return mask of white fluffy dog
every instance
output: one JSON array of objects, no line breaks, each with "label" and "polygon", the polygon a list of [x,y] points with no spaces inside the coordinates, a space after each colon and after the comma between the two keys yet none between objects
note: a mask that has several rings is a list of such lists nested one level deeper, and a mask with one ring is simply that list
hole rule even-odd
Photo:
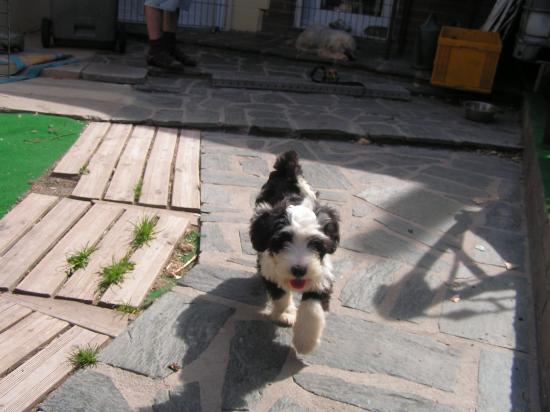
[{"label": "white fluffy dog", "polygon": [[[263,186],[256,200],[255,212],[251,221],[250,236],[253,247],[258,253],[258,272],[262,276],[273,305],[271,316],[275,321],[288,326],[294,325],[293,345],[299,353],[309,353],[318,345],[324,328],[325,320],[324,312],[328,309],[333,280],[330,254],[335,252],[339,242],[339,218],[337,212],[330,207],[318,203],[316,194],[304,179],[296,152],[290,151],[278,157],[268,180]],[[297,311],[292,298],[292,292],[302,293],[302,300]]]},{"label": "white fluffy dog", "polygon": [[354,38],[347,32],[333,29],[329,27],[317,24],[313,24],[306,28],[299,36],[296,41],[296,47],[299,52],[317,52],[320,57],[338,60],[353,60],[356,47]]}]

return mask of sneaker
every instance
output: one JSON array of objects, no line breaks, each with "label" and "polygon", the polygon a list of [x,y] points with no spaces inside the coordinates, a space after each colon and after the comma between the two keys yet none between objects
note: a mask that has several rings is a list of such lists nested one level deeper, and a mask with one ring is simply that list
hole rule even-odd
[{"label": "sneaker", "polygon": [[154,53],[149,52],[146,57],[146,60],[148,65],[172,71],[183,71],[183,67],[181,63],[174,58],[167,50],[162,50]]},{"label": "sneaker", "polygon": [[183,52],[182,48],[176,45],[170,52],[172,57],[176,60],[182,64],[186,66],[193,67],[197,66],[197,62]]}]

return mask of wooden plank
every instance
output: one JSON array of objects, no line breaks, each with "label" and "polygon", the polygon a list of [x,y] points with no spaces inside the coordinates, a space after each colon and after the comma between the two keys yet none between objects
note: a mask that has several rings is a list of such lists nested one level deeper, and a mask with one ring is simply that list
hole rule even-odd
[{"label": "wooden plank", "polygon": [[133,203],[134,199],[134,189],[141,179],[142,171],[143,171],[147,156],[155,131],[155,127],[140,126],[136,126],[117,165],[116,169],[104,199]]},{"label": "wooden plank", "polygon": [[33,193],[31,193],[17,205],[6,215],[0,221],[0,256],[10,247],[39,219],[51,208],[58,199],[57,197]]},{"label": "wooden plank", "polygon": [[11,289],[17,284],[30,268],[32,268],[64,234],[85,212],[89,207],[91,203],[65,198],[60,201],[50,212],[25,235],[9,250],[0,258],[0,290],[5,289]]},{"label": "wooden plank", "polygon": [[200,132],[191,130],[182,130],[180,133],[179,143],[174,171],[174,180],[172,188],[172,207],[176,208],[200,210],[200,180],[199,173],[200,151]]},{"label": "wooden plank", "polygon": [[139,306],[159,273],[161,272],[175,247],[179,239],[184,233],[188,224],[188,220],[182,217],[170,216],[161,216],[157,224],[157,234],[154,240],[150,244],[139,249],[132,255],[131,261],[135,263],[135,267],[133,271],[128,274],[123,282],[119,285],[113,285],[107,290],[101,299],[102,304],[115,305],[126,303],[135,306]]},{"label": "wooden plank", "polygon": [[104,122],[92,122],[85,129],[77,140],[56,166],[53,172],[54,174],[69,175],[78,175],[82,167],[85,166],[88,161],[100,143],[103,137],[109,129],[110,123]]},{"label": "wooden plank", "polygon": [[70,356],[77,348],[92,345],[102,345],[108,340],[107,336],[103,335],[75,326],[57,338],[15,370],[0,380],[0,409],[4,412],[12,412],[26,410],[43,397],[71,372],[72,368],[71,364],[67,361]]},{"label": "wooden plank", "polygon": [[2,332],[25,317],[32,313],[32,310],[26,307],[15,304],[15,303],[5,299],[0,299],[0,332]]},{"label": "wooden plank", "polygon": [[23,359],[29,355],[69,326],[69,323],[35,312],[0,335],[0,376]]},{"label": "wooden plank", "polygon": [[[200,213],[196,213],[179,210],[171,209],[162,209],[150,207],[140,205],[126,204],[120,205],[126,210],[130,210],[134,209],[137,210],[142,211],[142,213],[152,213],[158,216],[180,216],[186,217],[191,225],[199,226]],[[94,199],[92,203],[99,203],[113,204],[107,201]]]},{"label": "wooden plank", "polygon": [[126,124],[113,124],[98,149],[91,159],[88,165],[88,173],[82,176],[79,181],[72,194],[74,197],[98,199],[102,197],[117,161],[127,139],[132,129],[132,125]]},{"label": "wooden plank", "polygon": [[96,332],[114,337],[126,329],[128,321],[128,315],[103,308],[70,301],[24,295],[4,294],[5,299],[9,301],[36,311],[86,328]]},{"label": "wooden plank", "polygon": [[172,164],[174,152],[177,141],[178,129],[159,128],[148,160],[143,180],[141,196],[139,200],[139,203],[154,206],[161,206],[166,207],[168,202],[168,198]]},{"label": "wooden plank", "polygon": [[[147,214],[143,210],[131,209],[124,213],[118,221],[109,231],[102,240],[87,267],[74,273],[59,292],[56,297],[68,299],[79,300],[87,302],[92,302],[96,296],[98,287],[101,277],[100,273],[102,268],[110,265],[114,261],[121,259],[128,253],[132,233],[133,225],[137,223],[141,217]],[[148,215],[154,216],[153,212]]]},{"label": "wooden plank", "polygon": [[96,204],[86,213],[46,256],[40,262],[25,278],[16,288],[17,291],[47,296],[52,296],[67,279],[67,257],[71,254],[81,250],[86,247],[93,247],[99,240],[111,224],[122,214],[123,210],[116,205],[102,204]]}]

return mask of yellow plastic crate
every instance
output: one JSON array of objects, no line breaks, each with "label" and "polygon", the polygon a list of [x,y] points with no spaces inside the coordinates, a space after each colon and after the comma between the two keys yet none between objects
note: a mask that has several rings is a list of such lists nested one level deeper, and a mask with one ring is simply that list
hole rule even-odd
[{"label": "yellow plastic crate", "polygon": [[445,26],[441,30],[438,41],[438,45],[431,80],[431,84],[456,89],[485,93],[491,92],[499,58],[502,48],[502,44],[499,33]]}]

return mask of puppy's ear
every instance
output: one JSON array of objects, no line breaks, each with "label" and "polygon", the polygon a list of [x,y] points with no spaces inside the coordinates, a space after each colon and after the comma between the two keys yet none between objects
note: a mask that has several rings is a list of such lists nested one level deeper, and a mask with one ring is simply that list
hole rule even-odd
[{"label": "puppy's ear", "polygon": [[325,206],[319,206],[315,209],[315,213],[317,217],[317,220],[320,226],[322,231],[330,240],[329,244],[327,246],[327,253],[331,254],[335,252],[337,248],[340,241],[339,226],[339,220],[340,220],[338,212],[334,209],[328,206],[324,205]]},{"label": "puppy's ear", "polygon": [[265,251],[269,246],[272,238],[277,231],[288,223],[286,215],[279,210],[274,210],[268,203],[262,203],[257,206],[254,215],[251,220],[250,233],[250,239],[253,247],[256,251],[261,252]]}]

